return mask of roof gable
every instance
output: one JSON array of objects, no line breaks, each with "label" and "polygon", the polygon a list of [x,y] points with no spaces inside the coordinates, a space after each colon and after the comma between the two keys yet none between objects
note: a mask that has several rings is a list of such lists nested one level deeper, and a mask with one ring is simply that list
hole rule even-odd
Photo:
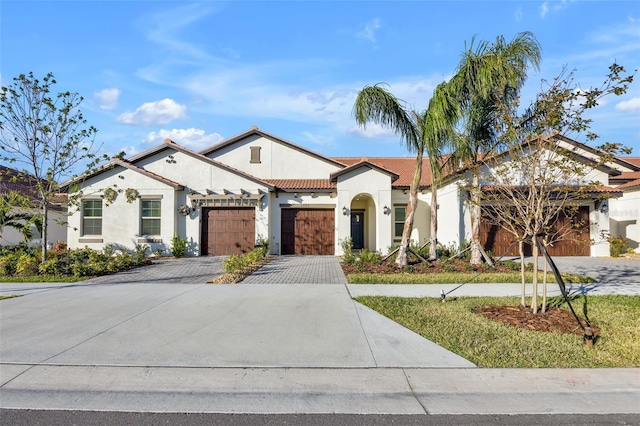
[{"label": "roof gable", "polygon": [[137,165],[137,163],[164,151],[169,150],[178,151],[198,160],[215,166],[232,173],[238,175],[262,185],[268,188],[272,188],[272,185],[260,179],[196,152],[191,150],[176,143],[169,139],[167,139],[162,143],[142,153],[133,156],[128,159],[123,159],[116,157],[110,162],[90,173],[71,179],[63,184],[66,187],[81,180],[96,176],[108,170],[115,165],[117,165],[137,171],[155,179],[161,181],[177,188],[183,189],[184,185],[177,183],[173,181]]},{"label": "roof gable", "polygon": [[254,126],[250,129],[198,152],[205,156],[208,156],[214,154],[224,149],[227,149],[235,144],[239,143],[252,136],[257,136],[265,138],[299,152],[330,164],[336,167],[344,167],[345,165],[333,159],[320,154],[298,145],[284,139],[263,131]]},{"label": "roof gable", "polygon": [[355,170],[362,168],[366,168],[377,171],[381,173],[385,174],[391,177],[392,182],[397,180],[400,176],[398,174],[383,167],[373,163],[372,163],[365,158],[360,161],[331,174],[330,177],[331,182],[335,182],[337,178]]}]

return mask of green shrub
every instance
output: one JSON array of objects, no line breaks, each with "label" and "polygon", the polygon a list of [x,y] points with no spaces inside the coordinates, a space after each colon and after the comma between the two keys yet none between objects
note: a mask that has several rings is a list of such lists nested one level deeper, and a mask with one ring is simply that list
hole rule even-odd
[{"label": "green shrub", "polygon": [[381,257],[379,253],[375,251],[371,251],[367,249],[362,249],[360,252],[360,256],[359,256],[361,261],[366,264],[374,264],[380,263],[381,259]]},{"label": "green shrub", "polygon": [[172,250],[173,256],[177,258],[184,257],[186,254],[186,252],[188,241],[186,238],[181,237],[174,233],[172,240]]},{"label": "green shrub", "polygon": [[343,261],[348,264],[352,263],[356,260],[353,254],[353,244],[352,239],[351,237],[347,237],[341,243],[340,242],[343,253]]},{"label": "green shrub", "polygon": [[63,275],[62,269],[63,269],[59,258],[49,258],[38,265],[38,270],[39,274],[46,275]]},{"label": "green shrub", "polygon": [[233,273],[241,270],[252,265],[265,257],[262,247],[258,247],[250,252],[239,255],[231,255],[227,260],[223,261],[223,269],[225,273]]},{"label": "green shrub", "polygon": [[258,241],[257,247],[260,248],[263,257],[267,255],[269,251],[269,248],[270,242],[268,238],[260,238]]},{"label": "green shrub", "polygon": [[241,269],[242,269],[242,259],[240,255],[230,255],[228,259],[224,261],[223,262],[223,270],[227,273],[232,273]]},{"label": "green shrub", "polygon": [[17,256],[16,253],[8,253],[1,256],[0,259],[0,275],[10,276],[15,274],[16,270],[16,266],[18,258],[18,254]]},{"label": "green shrub", "polygon": [[[136,244],[133,251],[132,257],[132,261],[134,265],[140,265],[144,263],[147,256],[147,252],[150,248],[150,246],[145,244]],[[186,243],[185,245],[186,248]],[[185,241],[186,242],[186,238]]]},{"label": "green shrub", "polygon": [[626,246],[629,240],[623,237],[619,236],[617,237],[609,237],[610,251],[610,257],[619,257],[626,252]]},{"label": "green shrub", "polygon": [[32,275],[36,275],[38,272],[38,265],[39,263],[37,258],[27,253],[23,253],[18,257],[16,264],[16,269],[15,273],[18,275],[23,275],[27,276]]}]

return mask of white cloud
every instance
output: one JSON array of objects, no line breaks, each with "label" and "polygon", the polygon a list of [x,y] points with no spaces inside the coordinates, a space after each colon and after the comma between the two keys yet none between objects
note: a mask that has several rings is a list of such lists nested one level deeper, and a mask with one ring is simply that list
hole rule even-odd
[{"label": "white cloud", "polygon": [[547,2],[543,2],[541,6],[540,7],[540,15],[543,19],[546,16],[549,10],[549,7]]},{"label": "white cloud", "polygon": [[551,9],[555,12],[562,10],[568,7],[570,3],[573,3],[577,0],[562,0],[558,2],[558,1],[553,2],[551,8],[549,2],[544,2],[540,7],[540,14],[542,18],[546,18],[545,17]]},{"label": "white cloud", "polygon": [[189,27],[214,12],[216,7],[212,2],[183,5],[148,16],[143,24],[146,37],[151,41],[165,48],[183,55],[198,59],[204,59],[208,58],[207,52],[201,48],[191,43],[181,40],[182,32]]},{"label": "white cloud", "polygon": [[368,21],[363,30],[357,33],[357,37],[363,39],[368,40],[374,43],[376,42],[375,33],[381,26],[380,20],[377,18]]},{"label": "white cloud", "polygon": [[515,15],[515,20],[517,21],[521,21],[523,17],[523,14],[522,7],[518,7],[516,10]]},{"label": "white cloud", "polygon": [[121,114],[117,120],[120,123],[139,126],[160,125],[165,125],[174,120],[185,117],[186,106],[176,103],[173,99],[166,98],[159,101],[145,103],[139,107],[133,112],[126,112]]},{"label": "white cloud", "polygon": [[314,134],[308,131],[305,131],[301,133],[306,139],[317,145],[324,146],[330,146],[334,144],[334,136],[329,136],[318,134]]},{"label": "white cloud", "polygon": [[640,97],[636,97],[625,101],[619,102],[615,107],[616,110],[624,112],[630,112],[634,113],[636,112],[640,112]]},{"label": "white cloud", "polygon": [[147,135],[144,140],[144,144],[157,144],[162,142],[166,139],[169,139],[179,144],[194,150],[200,150],[215,144],[223,140],[223,137],[217,133],[206,134],[205,130],[192,128],[187,129],[175,129],[169,130],[163,129],[157,132],[152,132]]},{"label": "white cloud", "polygon": [[115,88],[110,88],[108,89],[104,89],[98,92],[94,92],[94,96],[101,110],[112,110],[118,107],[118,99],[121,93],[119,89]]},{"label": "white cloud", "polygon": [[364,138],[387,138],[395,134],[393,129],[388,128],[375,123],[367,123],[365,128],[355,125],[347,130],[347,134],[352,136]]},{"label": "white cloud", "polygon": [[136,146],[130,145],[129,146],[121,147],[119,151],[125,153],[125,157],[129,157],[137,154],[140,152]]}]

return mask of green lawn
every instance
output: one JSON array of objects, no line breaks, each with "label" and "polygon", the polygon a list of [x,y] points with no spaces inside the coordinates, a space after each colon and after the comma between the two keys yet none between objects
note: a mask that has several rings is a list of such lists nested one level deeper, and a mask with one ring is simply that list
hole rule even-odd
[{"label": "green lawn", "polygon": [[591,323],[602,330],[593,348],[588,348],[580,336],[566,334],[537,332],[506,325],[485,318],[472,312],[477,307],[488,305],[518,305],[519,298],[470,298],[466,297],[449,299],[444,303],[438,298],[402,298],[365,296],[356,300],[436,343],[480,366],[496,368],[520,367],[557,368],[628,367],[640,367],[640,296],[589,296],[577,299],[573,303],[574,309],[580,314],[586,307]]},{"label": "green lawn", "polygon": [[[521,283],[521,277],[519,272],[503,272],[499,273],[485,272],[480,273],[445,272],[441,273],[427,273],[423,274],[409,273],[379,274],[381,273],[363,273],[347,274],[347,281],[352,284],[448,284],[471,283]],[[596,281],[589,277],[572,274],[562,274],[565,283],[591,283]],[[555,278],[552,274],[548,274],[548,283],[556,283]],[[526,273],[526,282],[532,283],[532,273]],[[541,284],[542,281],[542,274],[539,274],[538,279]]]}]

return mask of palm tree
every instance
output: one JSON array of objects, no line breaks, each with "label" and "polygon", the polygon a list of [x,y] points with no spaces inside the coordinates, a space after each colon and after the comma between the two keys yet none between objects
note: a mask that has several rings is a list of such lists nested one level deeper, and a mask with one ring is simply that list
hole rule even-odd
[{"label": "palm tree", "polygon": [[458,137],[454,139],[453,156],[461,168],[469,168],[472,175],[471,194],[472,252],[471,264],[481,264],[480,241],[480,219],[481,218],[479,172],[480,161],[482,157],[495,151],[500,143],[500,116],[518,95],[526,79],[528,67],[533,67],[538,70],[541,59],[541,48],[534,35],[529,32],[518,33],[510,43],[506,42],[503,36],[499,36],[493,44],[483,41],[475,48],[473,38],[468,49],[464,51],[455,74],[447,84],[448,100],[459,105],[459,119],[457,123]]},{"label": "palm tree", "polygon": [[431,174],[430,235],[430,241],[429,260],[435,260],[437,256],[437,237],[438,223],[437,212],[438,208],[437,193],[442,176],[442,163],[443,149],[447,146],[451,146],[456,135],[453,131],[453,127],[460,113],[458,104],[448,102],[447,83],[442,83],[437,86],[425,112],[423,121],[424,125],[422,134],[424,145],[429,157],[429,163]]},{"label": "palm tree", "polygon": [[441,175],[440,160],[442,147],[454,119],[457,115],[451,113],[457,108],[449,103],[443,101],[445,94],[443,84],[437,87],[427,110],[421,113],[413,110],[409,111],[405,108],[404,103],[393,95],[380,84],[372,86],[367,86],[359,92],[354,107],[354,113],[357,123],[364,128],[367,122],[372,121],[381,125],[393,128],[400,137],[409,151],[416,153],[416,165],[413,179],[410,185],[409,200],[407,205],[402,237],[396,261],[399,268],[406,266],[410,235],[412,231],[417,203],[418,192],[422,176],[423,155],[426,148],[429,157],[432,177],[431,190],[432,194],[431,213],[430,258],[434,260],[436,256],[437,228],[437,185]]}]

